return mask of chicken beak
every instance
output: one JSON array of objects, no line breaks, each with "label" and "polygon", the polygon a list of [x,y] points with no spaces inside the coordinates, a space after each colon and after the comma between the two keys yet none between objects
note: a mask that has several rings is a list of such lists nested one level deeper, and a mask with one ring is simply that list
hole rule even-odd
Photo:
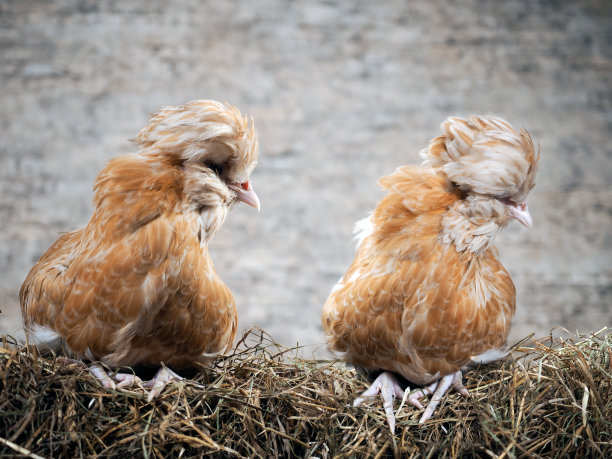
[{"label": "chicken beak", "polygon": [[532,226],[532,218],[528,209],[527,203],[525,201],[524,203],[514,204],[508,204],[509,211],[510,215],[526,227],[529,228]]},{"label": "chicken beak", "polygon": [[260,212],[260,202],[258,197],[249,181],[239,184],[229,184],[229,186],[236,194],[238,199],[243,202],[255,208]]}]

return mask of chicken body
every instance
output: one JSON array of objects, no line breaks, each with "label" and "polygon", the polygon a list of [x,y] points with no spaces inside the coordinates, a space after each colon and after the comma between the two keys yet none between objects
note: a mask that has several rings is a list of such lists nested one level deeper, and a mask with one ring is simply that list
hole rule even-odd
[{"label": "chicken body", "polygon": [[259,208],[259,202],[249,182],[249,176],[256,163],[258,145],[255,131],[236,109],[214,101],[193,101],[183,106],[164,108],[135,138],[140,151],[112,159],[97,177],[94,188],[94,213],[85,228],[62,235],[47,251],[31,270],[19,292],[25,328],[32,343],[61,343],[73,357],[102,362],[112,367],[134,365],[188,367],[208,356],[224,352],[234,341],[237,317],[232,294],[214,271],[207,244],[223,222],[229,209],[240,200]]},{"label": "chicken body", "polygon": [[[435,395],[421,420],[425,421],[432,413],[444,392],[451,386],[467,395],[461,383],[460,369],[472,361],[490,361],[501,357],[515,308],[515,288],[509,275],[497,258],[492,242],[497,234],[513,217],[528,226],[532,223],[525,200],[533,184],[538,158],[527,132],[515,132],[509,124],[498,118],[474,117],[468,120],[452,117],[442,124],[443,135],[433,140],[422,154],[426,160],[423,166],[405,166],[379,182],[388,193],[368,219],[357,224],[359,243],[354,261],[332,292],[323,309],[322,321],[331,349],[343,353],[344,359],[357,367],[396,373],[417,385],[432,385],[412,395],[408,402],[422,408],[419,398],[444,386],[444,390]],[[384,373],[364,396],[381,391],[390,427],[394,429],[392,398],[404,393],[390,374]]]}]

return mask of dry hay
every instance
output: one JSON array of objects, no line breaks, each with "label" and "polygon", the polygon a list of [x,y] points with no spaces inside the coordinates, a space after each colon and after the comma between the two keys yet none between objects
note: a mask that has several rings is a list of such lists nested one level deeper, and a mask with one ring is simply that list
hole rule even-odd
[{"label": "dry hay", "polygon": [[453,393],[445,399],[430,422],[423,426],[418,425],[419,411],[396,400],[399,411],[396,437],[390,436],[379,400],[370,407],[351,408],[350,401],[365,388],[365,382],[338,362],[306,360],[297,357],[298,348],[282,348],[260,330],[252,330],[243,337],[241,350],[217,360],[213,369],[167,388],[160,398],[148,404],[143,390],[118,391],[104,390],[82,367],[61,365],[56,359],[39,357],[5,336],[0,351],[0,455],[59,457],[131,456],[142,457],[244,456],[249,457],[367,456],[440,457],[474,456],[485,457],[536,457],[541,456],[612,457],[612,337],[602,332],[582,339],[552,342],[552,338],[530,342],[535,348],[517,347],[513,359],[469,371],[464,379],[472,397],[465,399]]}]

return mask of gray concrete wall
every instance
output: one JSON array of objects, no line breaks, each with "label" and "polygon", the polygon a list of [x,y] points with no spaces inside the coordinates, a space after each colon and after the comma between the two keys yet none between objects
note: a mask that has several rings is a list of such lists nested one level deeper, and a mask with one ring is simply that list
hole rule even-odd
[{"label": "gray concrete wall", "polygon": [[19,328],[17,292],[30,267],[59,234],[85,225],[91,213],[92,181],[109,158],[133,150],[127,139],[135,135],[159,106],[179,104],[198,97],[226,100],[255,117],[261,140],[260,163],[252,178],[262,202],[261,215],[244,205],[234,210],[210,247],[219,273],[236,295],[242,328],[257,323],[284,344],[311,344],[308,353],[323,341],[318,313],[330,289],[351,261],[354,247],[351,237],[353,223],[368,214],[382,195],[375,181],[402,164],[419,162],[418,152],[437,133],[440,122],[449,115],[496,114],[528,129],[542,149],[543,158],[537,184],[529,203],[535,223],[531,231],[512,223],[496,242],[518,288],[518,305],[512,340],[533,331],[541,336],[557,325],[590,332],[612,323],[612,21],[610,1],[461,0],[457,1],[208,1],[0,1],[0,332],[13,332]]}]

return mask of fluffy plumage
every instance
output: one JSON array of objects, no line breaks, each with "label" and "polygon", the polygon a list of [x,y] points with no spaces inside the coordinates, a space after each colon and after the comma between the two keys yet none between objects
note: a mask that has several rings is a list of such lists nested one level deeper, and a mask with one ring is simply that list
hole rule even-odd
[{"label": "fluffy plumage", "polygon": [[[196,100],[182,106],[163,108],[135,138],[138,152],[113,158],[99,174],[94,185],[94,213],[85,228],[64,234],[52,245],[31,270],[19,292],[25,328],[32,342],[61,342],[73,356],[102,362],[112,367],[137,365],[158,366],[162,363],[177,368],[191,366],[205,356],[224,352],[234,341],[237,317],[233,296],[214,271],[207,244],[222,224],[230,208],[240,200],[258,208],[260,203],[248,179],[256,164],[258,145],[255,128],[233,107],[215,101]],[[105,384],[113,386],[106,378]]]},{"label": "fluffy plumage", "polygon": [[422,166],[405,166],[379,181],[387,193],[370,217],[357,225],[359,242],[355,259],[332,292],[323,309],[322,321],[331,349],[343,353],[345,359],[357,367],[384,372],[356,403],[381,391],[390,426],[394,430],[392,398],[404,393],[390,372],[399,374],[413,383],[431,386],[410,395],[409,402],[421,408],[420,397],[437,391],[420,421],[428,419],[449,385],[467,395],[461,383],[460,369],[472,361],[490,361],[501,357],[515,307],[515,288],[508,273],[497,259],[493,241],[497,233],[513,218],[530,227],[531,219],[525,199],[533,186],[539,157],[527,132],[514,130],[508,123],[498,118],[479,116],[468,119],[450,118],[441,125],[443,134],[431,141],[428,148],[421,153],[425,160]]}]

